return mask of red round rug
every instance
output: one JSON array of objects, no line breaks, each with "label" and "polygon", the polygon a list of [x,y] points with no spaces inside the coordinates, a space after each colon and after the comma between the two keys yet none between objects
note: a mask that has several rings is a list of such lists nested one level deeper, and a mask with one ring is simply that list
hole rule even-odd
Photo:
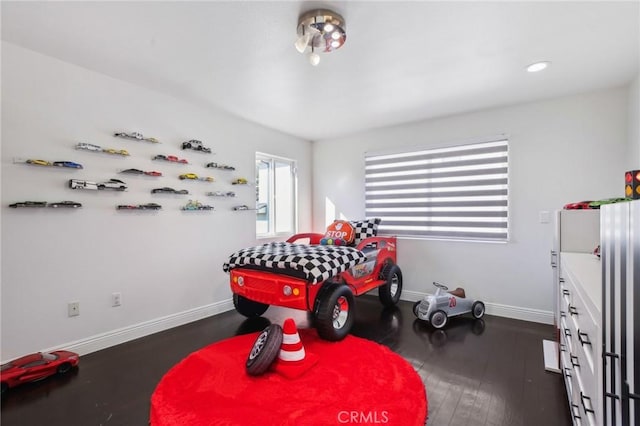
[{"label": "red round rug", "polygon": [[383,345],[350,335],[340,342],[330,342],[320,339],[314,330],[300,329],[299,333],[306,352],[318,357],[317,363],[300,377],[291,380],[272,370],[258,377],[248,375],[245,370],[245,361],[259,333],[242,335],[212,344],[191,354],[171,369],[161,380],[151,398],[150,425],[155,426],[268,425],[320,425],[347,424],[424,425],[427,412],[426,391],[420,377],[409,363]]}]

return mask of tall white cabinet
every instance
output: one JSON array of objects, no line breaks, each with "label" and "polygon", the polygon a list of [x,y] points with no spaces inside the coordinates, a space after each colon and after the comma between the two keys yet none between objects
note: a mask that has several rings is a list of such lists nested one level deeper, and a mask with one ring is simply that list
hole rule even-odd
[{"label": "tall white cabinet", "polygon": [[600,214],[598,210],[562,210],[556,215],[556,229],[552,257],[555,285],[555,320],[558,333],[559,361],[559,369],[564,378],[570,410],[574,425],[579,426],[585,425],[597,426],[602,424],[602,347],[601,343],[602,329],[602,283],[601,262],[592,252],[600,242]]},{"label": "tall white cabinet", "polygon": [[603,418],[603,425],[640,425],[640,228],[640,200],[635,201],[603,206],[601,212],[602,272],[603,293],[602,297],[603,327],[603,391],[604,395]]}]

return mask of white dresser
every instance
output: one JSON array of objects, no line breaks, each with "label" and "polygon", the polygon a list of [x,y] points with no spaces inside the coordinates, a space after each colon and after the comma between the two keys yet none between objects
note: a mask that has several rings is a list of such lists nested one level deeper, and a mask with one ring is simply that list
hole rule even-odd
[{"label": "white dresser", "polygon": [[592,253],[600,241],[600,212],[596,210],[564,210],[557,213],[554,243],[551,263],[554,271],[555,305],[555,322],[558,334],[558,363],[559,369],[564,378],[571,415],[575,426],[598,426],[602,424],[602,302],[602,270],[601,261]]},{"label": "white dresser", "polygon": [[559,287],[560,293],[559,309],[560,327],[560,368],[565,380],[566,389],[574,425],[598,426],[602,424],[602,391],[601,298],[602,288],[600,260],[592,254],[561,252],[560,275]]}]

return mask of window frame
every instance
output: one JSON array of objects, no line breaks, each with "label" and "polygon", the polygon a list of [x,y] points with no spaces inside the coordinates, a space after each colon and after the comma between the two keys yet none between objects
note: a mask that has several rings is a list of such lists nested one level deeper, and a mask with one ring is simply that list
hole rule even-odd
[{"label": "window frame", "polygon": [[[255,158],[255,163],[256,205],[256,239],[274,238],[293,235],[297,232],[298,226],[298,192],[297,161],[294,159],[256,151]],[[275,207],[277,203],[275,189],[275,184],[276,174],[274,165],[277,163],[284,163],[289,165],[290,172],[291,198],[291,225],[292,229],[284,231],[276,231],[277,217],[277,207]],[[260,161],[264,161],[269,163],[269,193],[267,197],[267,216],[268,231],[263,233],[258,232],[258,204],[260,200],[260,193],[258,163]]]},{"label": "window frame", "polygon": [[[507,135],[497,135],[491,137],[460,141],[453,143],[365,153],[365,210],[367,218],[380,217],[382,221],[378,231],[382,235],[396,235],[400,238],[472,242],[507,243],[511,237],[509,177],[510,173],[509,153],[511,141]],[[486,185],[479,186],[475,193],[468,193],[466,202],[462,198],[465,191],[474,191],[473,185],[466,185],[462,182],[486,181]],[[482,168],[495,169],[495,173],[481,173]],[[476,155],[475,164],[463,158]],[[456,172],[445,172],[447,166]]]}]

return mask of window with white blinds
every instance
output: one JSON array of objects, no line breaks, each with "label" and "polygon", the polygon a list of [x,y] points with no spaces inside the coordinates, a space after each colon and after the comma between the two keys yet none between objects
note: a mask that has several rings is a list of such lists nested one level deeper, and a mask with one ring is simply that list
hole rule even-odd
[{"label": "window with white blinds", "polygon": [[365,183],[366,217],[382,217],[378,233],[410,237],[489,241],[508,241],[508,139],[491,141],[450,147],[380,155],[366,153]]}]

